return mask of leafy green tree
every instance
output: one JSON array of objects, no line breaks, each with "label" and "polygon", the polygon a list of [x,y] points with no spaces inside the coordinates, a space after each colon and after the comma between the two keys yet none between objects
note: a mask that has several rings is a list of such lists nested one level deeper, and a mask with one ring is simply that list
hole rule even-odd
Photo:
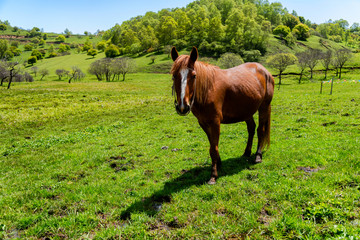
[{"label": "leafy green tree", "polygon": [[297,25],[296,25],[293,30],[293,34],[295,35],[298,40],[302,40],[304,41],[308,38],[310,37],[310,28],[306,25],[301,23]]},{"label": "leafy green tree", "polygon": [[273,30],[273,34],[278,36],[283,39],[289,34],[290,34],[291,31],[289,27],[284,25],[280,25],[278,26]]},{"label": "leafy green tree", "polygon": [[279,53],[269,57],[266,62],[267,62],[267,64],[276,69],[279,71],[279,88],[280,90],[281,81],[281,77],[282,73],[286,70],[288,66],[293,65],[297,62],[297,57],[294,55],[290,53]]},{"label": "leafy green tree", "polygon": [[291,14],[285,14],[283,17],[282,22],[292,30],[296,25],[300,24],[300,22],[298,18],[298,17],[295,16]]},{"label": "leafy green tree", "polygon": [[106,42],[104,41],[99,41],[101,42],[97,43],[96,48],[100,51],[104,51],[106,48]]},{"label": "leafy green tree", "polygon": [[7,52],[9,48],[8,41],[4,39],[0,39],[0,59],[3,59],[5,57],[5,53]]},{"label": "leafy green tree", "polygon": [[65,44],[60,44],[59,46],[58,53],[65,53],[69,51],[70,51],[70,46]]},{"label": "leafy green tree", "polygon": [[94,47],[92,45],[89,38],[88,37],[84,44],[82,50],[82,51],[86,52]]},{"label": "leafy green tree", "polygon": [[226,53],[222,55],[221,56],[218,60],[218,61],[217,65],[222,68],[225,69],[231,68],[239,65],[243,63],[245,63],[244,62],[240,55],[238,55],[234,53]]},{"label": "leafy green tree", "polygon": [[112,44],[108,46],[105,50],[105,54],[107,58],[113,58],[119,56],[120,54],[118,47]]},{"label": "leafy green tree", "polygon": [[35,56],[30,56],[27,61],[28,63],[29,64],[33,66],[37,61],[37,57]]},{"label": "leafy green tree", "polygon": [[43,57],[42,53],[38,50],[36,50],[36,49],[32,51],[31,56],[35,56],[37,59],[38,60],[42,59]]},{"label": "leafy green tree", "polygon": [[95,49],[90,49],[87,54],[88,55],[93,57],[94,58],[98,53],[99,52]]},{"label": "leafy green tree", "polygon": [[56,37],[55,40],[57,42],[65,42],[66,39],[64,35],[60,35]]},{"label": "leafy green tree", "polygon": [[68,38],[72,35],[72,33],[67,27],[64,31],[64,33],[67,39]]},{"label": "leafy green tree", "polygon": [[163,16],[160,20],[158,31],[160,43],[164,45],[165,45],[169,44],[171,40],[176,38],[177,23],[173,17],[169,16]]},{"label": "leafy green tree", "polygon": [[5,31],[7,30],[7,26],[4,24],[0,24],[0,30],[4,32]]}]

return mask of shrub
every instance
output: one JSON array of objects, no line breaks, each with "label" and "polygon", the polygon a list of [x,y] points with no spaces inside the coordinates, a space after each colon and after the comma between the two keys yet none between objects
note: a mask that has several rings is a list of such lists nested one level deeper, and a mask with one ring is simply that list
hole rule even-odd
[{"label": "shrub", "polygon": [[106,48],[106,42],[104,41],[99,41],[101,42],[97,43],[96,48],[100,51],[104,51]]},{"label": "shrub", "polygon": [[302,40],[306,41],[305,40],[310,37],[310,29],[307,25],[303,24],[299,24],[295,26],[293,30],[293,33],[297,39]]},{"label": "shrub", "polygon": [[244,51],[243,55],[243,59],[247,62],[255,62],[259,61],[259,59],[261,56],[261,52],[258,50],[251,50],[249,51]]},{"label": "shrub", "polygon": [[60,36],[56,37],[55,41],[58,42],[65,42],[66,39],[64,35],[58,35]]},{"label": "shrub", "polygon": [[277,35],[281,38],[283,39],[284,38],[291,32],[290,28],[284,25],[280,25],[278,26],[273,30],[273,34],[276,35]]},{"label": "shrub", "polygon": [[53,52],[51,52],[48,57],[51,58],[52,58],[57,56],[57,53]]},{"label": "shrub", "polygon": [[224,69],[226,69],[234,67],[239,65],[243,63],[245,63],[244,62],[240,55],[238,55],[234,53],[226,53],[222,55],[221,56],[218,60],[218,66]]},{"label": "shrub", "polygon": [[27,51],[32,51],[33,49],[33,45],[29,44],[27,44],[24,46],[24,50]]},{"label": "shrub", "polygon": [[36,49],[32,51],[31,56],[35,56],[37,59],[38,60],[42,59],[43,58],[43,54],[38,50],[36,50]]},{"label": "shrub", "polygon": [[37,61],[37,57],[35,56],[31,56],[29,57],[27,63],[28,61],[28,64],[32,65],[36,63]]},{"label": "shrub", "polygon": [[94,57],[98,54],[98,51],[95,49],[90,49],[87,54],[88,55]]},{"label": "shrub", "polygon": [[112,44],[105,49],[105,53],[106,57],[111,58],[113,58],[119,56],[120,54],[118,47]]}]

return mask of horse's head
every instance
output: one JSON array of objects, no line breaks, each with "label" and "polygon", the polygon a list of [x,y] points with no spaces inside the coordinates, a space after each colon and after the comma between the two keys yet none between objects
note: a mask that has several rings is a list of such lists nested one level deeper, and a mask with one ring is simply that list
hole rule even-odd
[{"label": "horse's head", "polygon": [[196,61],[198,57],[198,51],[194,46],[189,56],[185,55],[179,56],[179,55],[175,47],[173,47],[171,53],[172,58],[174,62],[172,69],[173,87],[173,93],[175,96],[175,102],[174,102],[176,110],[179,115],[187,115],[190,111],[195,99],[196,85],[196,73],[194,69]]}]

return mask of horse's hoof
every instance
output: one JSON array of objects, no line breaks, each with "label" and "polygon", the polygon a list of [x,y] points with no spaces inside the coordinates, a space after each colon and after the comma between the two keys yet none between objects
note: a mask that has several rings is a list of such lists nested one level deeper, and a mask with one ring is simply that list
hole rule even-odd
[{"label": "horse's hoof", "polygon": [[216,180],[213,176],[208,182],[209,185],[213,185],[216,184]]},{"label": "horse's hoof", "polygon": [[262,163],[262,157],[260,155],[256,155],[255,161],[256,165],[258,163]]}]

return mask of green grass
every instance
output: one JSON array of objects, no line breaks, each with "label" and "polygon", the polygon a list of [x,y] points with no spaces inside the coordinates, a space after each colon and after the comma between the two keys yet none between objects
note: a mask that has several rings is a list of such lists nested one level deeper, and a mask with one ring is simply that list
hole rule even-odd
[{"label": "green grass", "polygon": [[265,152],[263,163],[255,165],[241,156],[245,148],[247,135],[245,124],[222,125],[219,149],[223,164],[217,184],[212,186],[205,184],[210,175],[210,163],[207,138],[199,126],[194,116],[181,117],[176,114],[172,104],[171,89],[171,76],[164,74],[130,74],[127,81],[106,83],[89,80],[69,84],[57,81],[48,81],[29,83],[15,83],[10,90],[0,88],[0,221],[0,238],[103,239],[119,238],[130,239],[190,239],[288,239],[360,238],[360,179],[359,175],[360,135],[359,121],[360,83],[344,82],[334,84],[333,95],[329,95],[330,85],[324,84],[323,95],[319,94],[320,82],[308,82],[299,85],[296,78],[286,77],[280,91],[276,89],[272,107],[272,140],[270,149]]}]

